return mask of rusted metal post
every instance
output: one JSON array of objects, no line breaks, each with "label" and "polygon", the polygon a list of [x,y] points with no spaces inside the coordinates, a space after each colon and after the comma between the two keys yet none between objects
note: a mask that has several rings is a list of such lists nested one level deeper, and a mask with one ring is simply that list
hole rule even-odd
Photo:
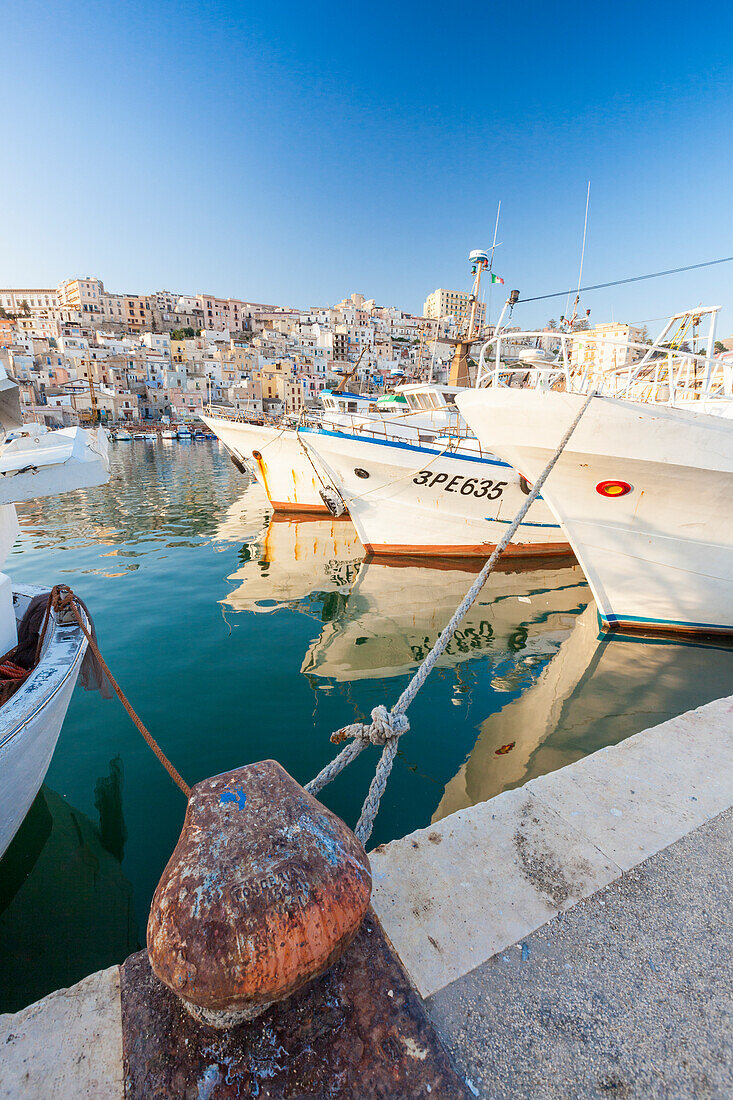
[{"label": "rusted metal post", "polygon": [[216,1028],[227,1028],[255,1017],[272,1003],[283,1000],[331,966],[355,937],[368,907],[371,891],[371,871],[365,850],[348,827],[305,790],[274,760],[252,764],[200,782],[192,789],[181,836],[154,894],[147,930],[148,953],[152,970],[181,1000],[193,1017]]}]

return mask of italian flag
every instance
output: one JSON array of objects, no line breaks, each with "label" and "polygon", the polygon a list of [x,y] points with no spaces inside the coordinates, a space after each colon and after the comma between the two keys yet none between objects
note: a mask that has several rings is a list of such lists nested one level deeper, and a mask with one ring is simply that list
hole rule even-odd
[{"label": "italian flag", "polygon": [[504,284],[504,279],[495,274],[492,273],[491,278],[491,284]]}]

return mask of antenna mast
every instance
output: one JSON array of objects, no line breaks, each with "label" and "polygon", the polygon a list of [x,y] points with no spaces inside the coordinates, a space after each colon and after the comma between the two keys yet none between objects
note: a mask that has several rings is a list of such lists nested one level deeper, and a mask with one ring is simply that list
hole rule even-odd
[{"label": "antenna mast", "polygon": [[582,282],[582,275],[586,242],[590,191],[590,180],[588,180],[583,236],[577,292],[572,315],[569,324],[570,329],[573,328],[577,319],[577,310],[580,300],[580,289]]},{"label": "antenna mast", "polygon": [[[489,274],[493,273],[493,262],[495,249],[497,246],[496,242],[501,206],[501,200],[499,200],[498,205],[493,238],[490,253]],[[490,278],[487,309],[486,324],[490,324],[492,282]]]}]

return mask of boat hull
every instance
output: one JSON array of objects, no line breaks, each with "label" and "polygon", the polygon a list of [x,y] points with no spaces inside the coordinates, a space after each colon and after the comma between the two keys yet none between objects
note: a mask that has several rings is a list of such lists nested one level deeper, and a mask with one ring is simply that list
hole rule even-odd
[{"label": "boat hull", "polygon": [[5,444],[0,460],[0,505],[23,502],[56,495],[74,489],[96,487],[109,481],[109,438],[104,428],[93,430],[78,428],[60,429],[42,434],[35,439]]},{"label": "boat hull", "polygon": [[[303,432],[302,437],[333,482],[337,485],[367,552],[377,555],[394,555],[404,557],[487,557],[506,533],[507,528],[526,499],[517,473],[503,461],[446,452],[439,446],[421,447],[398,440],[382,440],[330,432]],[[533,558],[568,556],[569,546],[554,516],[541,500],[533,506],[507,552],[510,556]]]},{"label": "boat hull", "polygon": [[[720,417],[662,406],[644,405],[614,398],[594,398],[544,486],[543,495],[563,526],[591,587],[605,628],[693,634],[733,634],[733,529],[727,520],[733,485],[733,432],[729,423]],[[575,394],[491,388],[459,396],[459,407],[474,431],[533,480],[541,473],[585,398]],[[625,483],[631,488],[624,495],[607,496],[600,487],[608,481]]]},{"label": "boat hull", "polygon": [[328,516],[329,512],[320,495],[321,484],[312,464],[300,443],[294,430],[234,421],[205,416],[203,420],[227,448],[243,462],[263,487],[274,510],[283,513],[297,513]]},{"label": "boat hull", "polygon": [[[35,799],[48,769],[78,676],[87,642],[76,622],[64,626],[52,619],[39,665],[21,687],[0,709],[0,857],[4,853]],[[13,595],[20,613],[28,600],[43,590],[26,588]]]}]

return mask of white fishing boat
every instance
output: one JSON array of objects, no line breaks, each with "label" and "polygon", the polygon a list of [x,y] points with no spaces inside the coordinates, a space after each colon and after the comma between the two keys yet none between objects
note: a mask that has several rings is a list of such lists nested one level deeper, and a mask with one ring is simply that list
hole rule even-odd
[{"label": "white fishing boat", "polygon": [[[0,572],[0,654],[0,745],[0,856],[4,852],[36,796],[49,766],[88,642],[72,616],[51,610],[39,652],[38,638],[51,587],[14,586],[8,576]],[[15,503],[101,484],[109,479],[108,438],[103,428],[88,432],[78,427],[49,431],[36,424],[22,426],[16,385],[1,371],[0,376],[0,421],[7,436],[0,446],[0,565],[6,561],[19,531]]]},{"label": "white fishing boat", "polygon": [[116,431],[114,435],[115,441],[124,442],[128,442],[132,440],[132,436],[126,429],[122,428]]},{"label": "white fishing boat", "polygon": [[290,427],[277,427],[267,424],[257,425],[251,422],[206,415],[201,417],[225,446],[232,460],[241,472],[250,471],[263,488],[274,511],[284,513],[302,513],[327,516],[330,512],[320,493],[328,487],[323,474],[319,474],[303,445],[297,430]]},{"label": "white fishing boat", "polygon": [[[329,515],[338,497],[323,470],[319,469],[300,437],[307,425],[286,423],[278,426],[231,415],[217,406],[201,418],[226,447],[238,469],[251,471],[265,490],[274,511]],[[456,387],[439,386],[426,383],[401,387],[394,399],[325,390],[321,396],[323,411],[319,420],[309,427],[372,434],[385,438],[412,438],[429,442],[440,432],[456,427],[460,420],[455,404]]]},{"label": "white fishing boat", "polygon": [[168,440],[174,440],[177,438],[176,431],[172,429],[164,429],[161,433],[161,438]]},{"label": "white fishing boat", "polygon": [[176,433],[176,439],[186,441],[191,439],[191,431],[186,425],[182,425],[177,428]]},{"label": "white fishing boat", "polygon": [[[601,394],[594,396],[543,488],[544,497],[564,529],[592,589],[601,618],[607,627],[715,634],[733,632],[733,525],[728,521],[733,484],[733,395],[730,368],[712,356],[715,307],[677,314],[654,345],[632,345],[628,361],[608,371],[571,373],[564,379],[565,393],[537,385],[525,390],[508,385],[515,370],[497,352],[493,369],[489,363],[478,381],[486,384],[458,397],[460,410],[478,437],[532,481],[542,471],[585,399],[583,391],[592,387]],[[670,325],[684,326],[692,315],[712,317],[707,356],[694,354],[666,339]]]},{"label": "white fishing boat", "polygon": [[[431,442],[388,437],[376,434],[302,431],[301,442],[311,453],[315,464],[336,489],[355,526],[367,552],[380,555],[458,557],[487,557],[504,535],[529,490],[521,475],[473,439],[457,435],[431,435]],[[508,556],[527,558],[558,557],[569,554],[568,541],[554,515],[541,499],[534,503],[507,551]]]}]

